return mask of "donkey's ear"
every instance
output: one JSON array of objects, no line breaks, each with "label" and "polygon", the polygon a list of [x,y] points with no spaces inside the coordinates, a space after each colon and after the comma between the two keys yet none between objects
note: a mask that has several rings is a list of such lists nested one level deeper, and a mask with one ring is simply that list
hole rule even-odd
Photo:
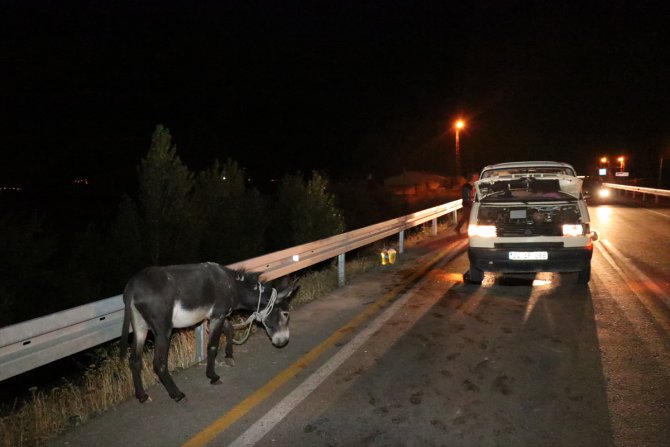
[{"label": "donkey's ear", "polygon": [[300,287],[301,286],[298,286],[294,288],[287,288],[278,290],[278,294],[277,297],[278,301],[286,301],[290,300],[293,296],[295,296]]},{"label": "donkey's ear", "polygon": [[296,296],[299,291],[300,287],[301,286],[297,285],[294,284],[289,295],[291,297],[292,297]]},{"label": "donkey's ear", "polygon": [[288,276],[284,276],[279,282],[276,286],[278,293],[278,298],[283,300],[284,299],[288,299],[296,294],[300,286],[297,286],[298,278],[296,277],[292,279]]},{"label": "donkey's ear", "polygon": [[288,286],[290,290],[291,288],[291,295],[293,295],[297,294],[298,290],[300,289],[300,285],[298,283],[300,278],[297,275],[290,280],[290,282]]},{"label": "donkey's ear", "polygon": [[290,280],[289,276],[284,276],[273,280],[268,283],[271,287],[276,289],[280,295],[285,289],[287,289],[288,288]]}]

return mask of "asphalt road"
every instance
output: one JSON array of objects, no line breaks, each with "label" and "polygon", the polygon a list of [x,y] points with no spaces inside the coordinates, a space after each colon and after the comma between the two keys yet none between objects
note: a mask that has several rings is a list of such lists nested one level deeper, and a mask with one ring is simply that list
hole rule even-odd
[{"label": "asphalt road", "polygon": [[359,446],[666,446],[670,444],[670,243],[670,208],[647,209],[618,204],[591,207],[593,226],[601,234],[594,253],[592,280],[588,287],[576,285],[576,274],[487,275],[481,287],[461,282],[468,265],[464,250],[466,240],[446,233],[402,254],[399,264],[379,268],[325,298],[300,308],[291,314],[291,342],[284,349],[275,349],[260,333],[236,350],[237,367],[219,369],[224,385],[209,386],[202,365],[174,375],[189,401],[174,404],[160,386],[148,389],[154,401],[143,405],[131,400],[80,426],[49,444],[55,446],[169,446],[176,445]]}]

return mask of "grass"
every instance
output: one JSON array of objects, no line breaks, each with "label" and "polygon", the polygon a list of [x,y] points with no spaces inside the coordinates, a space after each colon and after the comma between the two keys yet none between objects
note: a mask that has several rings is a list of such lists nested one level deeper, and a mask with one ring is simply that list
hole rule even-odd
[{"label": "grass", "polygon": [[[83,423],[134,396],[131,374],[127,362],[119,360],[119,348],[118,341],[96,349],[93,354],[95,360],[75,382],[62,379],[62,384],[58,387],[42,390],[32,387],[30,395],[25,399],[0,408],[0,447],[31,447],[41,445],[60,434]],[[310,271],[301,278],[299,294],[291,301],[294,309],[325,295],[338,287],[338,267],[334,264],[327,268]],[[169,371],[194,366],[195,350],[195,335],[193,330],[179,330],[173,334],[169,356]],[[384,246],[381,241],[360,252],[346,262],[346,276],[349,280],[379,265],[379,253]],[[144,355],[143,380],[147,387],[159,382],[151,368],[153,353],[151,349],[147,349]],[[425,238],[430,232],[422,226],[407,234],[405,243],[408,247]]]},{"label": "grass", "polygon": [[[119,359],[118,342],[105,347],[99,348],[95,351],[96,361],[84,371],[83,375],[74,382],[63,379],[60,386],[46,390],[38,390],[35,386],[30,389],[31,395],[22,402],[16,402],[13,406],[0,409],[0,447],[37,446],[107,410],[134,395],[132,380],[127,362]],[[169,370],[189,367],[193,364],[195,340],[194,331],[178,331],[173,335],[169,359]],[[152,352],[147,350],[144,355],[143,379],[147,386],[155,384],[158,380],[151,370]]]}]

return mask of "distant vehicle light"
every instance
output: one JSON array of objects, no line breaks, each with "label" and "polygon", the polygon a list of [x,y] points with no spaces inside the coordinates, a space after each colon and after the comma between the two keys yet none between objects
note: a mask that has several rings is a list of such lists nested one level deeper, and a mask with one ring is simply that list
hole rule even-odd
[{"label": "distant vehicle light", "polygon": [[584,233],[583,226],[580,224],[572,225],[574,224],[564,224],[562,227],[563,235],[566,236],[582,236]]},{"label": "distant vehicle light", "polygon": [[600,188],[598,192],[598,196],[602,198],[606,198],[610,196],[611,192],[610,189],[606,188]]},{"label": "distant vehicle light", "polygon": [[488,238],[492,237],[496,237],[496,231],[495,226],[491,225],[468,225],[468,236],[476,236]]}]

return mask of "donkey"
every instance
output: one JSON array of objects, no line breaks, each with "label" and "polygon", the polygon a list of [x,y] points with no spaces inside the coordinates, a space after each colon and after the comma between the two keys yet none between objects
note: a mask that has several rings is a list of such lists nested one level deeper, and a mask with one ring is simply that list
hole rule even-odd
[{"label": "donkey", "polygon": [[291,281],[286,277],[277,285],[260,283],[259,273],[249,273],[242,270],[232,270],[215,263],[203,263],[160,267],[148,267],[138,273],[129,280],[124,290],[123,297],[125,308],[121,342],[121,359],[125,357],[128,345],[129,323],[135,332],[129,363],[133,379],[136,398],[142,403],[150,399],[143,386],[141,374],[143,348],[149,329],[153,333],[155,341],[153,368],[171,398],[178,402],[186,396],[177,386],[167,370],[170,339],[173,328],[191,327],[209,318],[210,334],[207,346],[207,358],[206,375],[212,384],[221,384],[220,378],[215,371],[215,361],[218,351],[220,337],[223,331],[227,339],[226,356],[232,360],[233,325],[227,318],[233,311],[240,310],[254,311],[248,322],[255,319],[263,324],[275,347],[282,347],[289,342],[289,299],[297,292],[296,280]]}]

